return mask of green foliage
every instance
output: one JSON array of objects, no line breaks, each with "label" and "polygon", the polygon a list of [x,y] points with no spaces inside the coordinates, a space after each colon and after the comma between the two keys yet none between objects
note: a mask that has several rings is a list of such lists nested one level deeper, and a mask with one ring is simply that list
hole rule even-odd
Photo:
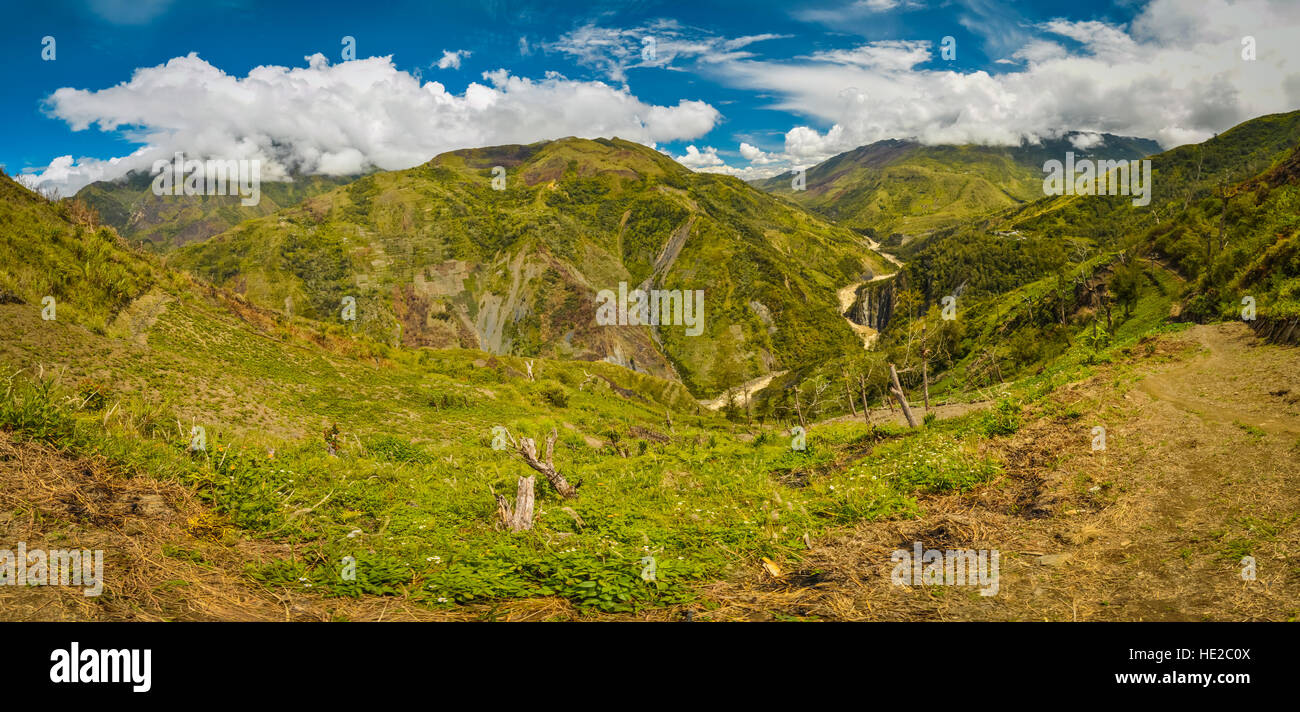
[{"label": "green foliage", "polygon": [[95,226],[93,218],[85,217],[70,203],[49,203],[6,176],[0,175],[0,260],[6,267],[0,274],[0,292],[8,292],[39,311],[46,296],[55,298],[57,320],[80,324],[103,334],[115,315],[155,283],[154,265],[124,245],[112,229]]},{"label": "green foliage", "polygon": [[985,413],[983,417],[982,432],[989,437],[1011,435],[1018,431],[1021,424],[1021,405],[1012,398],[1001,398],[996,405]]},{"label": "green foliage", "polygon": [[57,443],[71,436],[74,428],[74,421],[58,398],[59,390],[53,378],[31,379],[10,376],[6,381],[3,397],[0,401],[0,428],[13,431],[34,440]]},{"label": "green foliage", "polygon": [[404,439],[389,435],[381,435],[368,440],[365,445],[367,452],[374,458],[388,462],[407,463],[427,463],[431,461],[431,457],[424,450]]},{"label": "green foliage", "polygon": [[568,407],[569,399],[568,393],[564,387],[557,383],[551,383],[542,387],[540,393],[544,401],[557,408],[564,408]]}]

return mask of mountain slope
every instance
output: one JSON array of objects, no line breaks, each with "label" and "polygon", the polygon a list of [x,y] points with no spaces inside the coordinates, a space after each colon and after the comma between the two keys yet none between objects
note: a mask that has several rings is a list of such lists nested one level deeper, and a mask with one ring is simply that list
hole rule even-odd
[{"label": "mountain slope", "polygon": [[1254,299],[1260,321],[1300,317],[1300,167],[1300,111],[1259,117],[1243,123],[1200,144],[1186,145],[1152,157],[1152,196],[1150,206],[1135,206],[1123,196],[1064,196],[1047,199],[1008,214],[1004,223],[1011,229],[1068,241],[1085,240],[1101,246],[1121,246],[1140,253],[1149,253],[1171,264],[1189,282],[1181,316],[1196,320],[1241,318],[1244,298]]},{"label": "mountain slope", "polygon": [[[357,300],[356,329],[411,346],[480,348],[492,353],[610,361],[663,377],[678,378],[700,394],[731,388],[752,377],[848,347],[858,341],[836,311],[836,289],[889,269],[861,236],[828,223],[731,177],[693,173],[657,151],[626,141],[565,139],[537,144],[454,151],[410,170],[374,174],[180,251],[176,263],[270,308],[290,308],[312,318],[339,319],[344,296]],[[682,324],[657,326],[600,325],[596,321],[596,295],[604,289],[617,293],[622,282],[627,289],[704,290],[702,334],[693,337]],[[492,188],[495,166],[505,168],[505,190]]]},{"label": "mountain slope", "polygon": [[46,297],[54,298],[53,318],[75,321],[102,334],[118,310],[151,287],[158,279],[158,273],[149,262],[133,252],[112,230],[98,225],[92,212],[72,200],[52,204],[0,173],[0,262],[6,266],[0,273],[0,301],[40,306]]},{"label": "mountain slope", "polygon": [[1059,138],[1015,147],[926,145],[911,141],[887,140],[854,149],[807,169],[804,190],[793,190],[791,172],[754,183],[760,188],[789,198],[807,208],[845,226],[885,238],[892,234],[915,235],[1042,197],[1043,162],[1072,150],[1077,156],[1101,159],[1140,158],[1160,150],[1153,141],[1101,133],[1099,144],[1081,150],[1071,142],[1081,135],[1070,132]]},{"label": "mountain slope", "polygon": [[156,196],[152,190],[152,175],[136,172],[116,181],[95,182],[78,191],[76,196],[98,211],[103,221],[129,240],[163,252],[194,242],[201,241],[226,230],[247,219],[263,216],[349,182],[356,177],[313,176],[297,175],[290,181],[264,181],[260,183],[261,196],[257,205],[244,206],[238,196]]},{"label": "mountain slope", "polygon": [[[1281,342],[1300,342],[1300,112],[1255,118],[1202,143],[1181,147],[1152,156],[1151,204],[1137,207],[1129,195],[1077,195],[1050,197],[915,239],[900,250],[906,266],[889,283],[898,304],[879,348],[902,365],[916,368],[914,342],[925,337],[921,322],[929,323],[934,360],[930,365],[934,391],[963,390],[1010,380],[1024,373],[1053,367],[1063,360],[1088,362],[1115,342],[1131,342],[1174,319],[1195,321],[1242,320],[1254,305],[1254,318],[1246,321],[1262,336]],[[939,321],[939,306],[946,297],[955,297],[956,320]]]}]

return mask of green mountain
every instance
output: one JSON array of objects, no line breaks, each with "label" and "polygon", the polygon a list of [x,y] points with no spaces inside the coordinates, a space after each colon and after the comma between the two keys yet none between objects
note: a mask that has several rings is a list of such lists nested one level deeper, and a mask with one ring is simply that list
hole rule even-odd
[{"label": "green mountain", "polygon": [[1143,157],[1160,150],[1154,141],[1102,133],[1100,143],[1082,150],[1070,143],[1080,135],[1069,132],[1060,138],[1012,147],[965,145],[923,145],[914,141],[884,140],[843,153],[806,170],[804,190],[794,190],[790,172],[754,183],[757,187],[789,198],[817,214],[895,245],[907,238],[1042,197],[1043,162],[1073,152],[1080,158],[1107,159],[1131,159]]},{"label": "green mountain", "polygon": [[[1137,206],[1130,195],[1067,195],[1047,197],[981,219],[942,229],[908,243],[898,252],[907,264],[887,286],[898,305],[880,346],[902,363],[915,362],[906,348],[918,337],[921,320],[949,330],[948,340],[937,349],[952,377],[966,387],[1012,379],[1027,369],[1047,367],[1064,352],[1087,342],[1089,354],[1120,337],[1133,337],[1173,319],[1187,321],[1243,320],[1254,309],[1247,323],[1263,336],[1288,343],[1300,340],[1300,111],[1255,118],[1200,144],[1184,146],[1151,156],[1150,204]],[[955,322],[936,322],[943,298],[955,296],[959,317]]]},{"label": "green mountain", "polygon": [[[609,361],[661,377],[679,379],[699,394],[716,393],[768,372],[791,368],[860,342],[838,313],[836,292],[843,286],[891,270],[860,235],[829,223],[731,177],[694,173],[651,148],[619,139],[567,140],[449,152],[417,168],[370,175],[177,252],[174,263],[259,304],[322,320],[338,320],[346,297],[356,299],[354,330],[411,346],[479,348],[489,353]],[[682,324],[647,326],[597,324],[597,297],[603,290],[617,291],[624,289],[703,291],[703,322],[695,336]],[[493,189],[494,167],[503,168],[504,190]]]},{"label": "green mountain", "polygon": [[[568,604],[571,617],[656,612],[665,618],[687,604],[716,609],[710,586],[753,579],[763,557],[793,571],[810,541],[864,521],[915,518],[923,494],[963,492],[999,476],[1001,465],[982,452],[979,414],[910,431],[893,425],[825,424],[797,451],[779,423],[754,424],[748,437],[717,413],[701,412],[684,386],[608,363],[494,355],[475,350],[392,347],[327,323],[277,313],[180,272],[156,255],[126,243],[75,200],[50,203],[0,174],[0,258],[13,267],[0,298],[0,491],[6,492],[0,534],[39,548],[113,546],[104,566],[104,595],[90,607],[53,586],[4,590],[0,619],[188,620],[285,618],[284,595],[294,593],[293,620],[376,620],[395,615],[431,620],[492,616],[504,605]],[[499,426],[512,437],[535,439],[574,492],[566,494],[496,442]],[[502,508],[520,491],[536,496],[523,527],[508,528]],[[620,165],[649,173],[660,158],[631,148],[634,155]],[[546,172],[569,165],[565,161],[519,172],[550,184]],[[41,297],[56,297],[57,317],[43,319]],[[642,578],[647,554],[658,561],[654,581]]]},{"label": "green mountain", "polygon": [[294,175],[290,181],[261,181],[258,205],[244,206],[239,196],[190,196],[154,195],[152,188],[153,177],[143,172],[134,172],[118,180],[95,182],[81,189],[75,196],[97,210],[103,222],[113,227],[130,241],[142,244],[151,250],[165,252],[183,245],[204,240],[251,218],[264,216],[351,181],[356,177],[336,177],[316,175]]}]

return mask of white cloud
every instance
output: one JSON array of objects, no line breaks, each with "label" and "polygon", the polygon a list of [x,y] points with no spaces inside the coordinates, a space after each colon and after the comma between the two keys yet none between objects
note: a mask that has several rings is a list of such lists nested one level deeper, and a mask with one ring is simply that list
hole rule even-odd
[{"label": "white cloud", "polygon": [[767,165],[775,163],[781,160],[781,157],[764,151],[746,142],[742,142],[739,146],[739,152],[743,158],[755,165]]},{"label": "white cloud", "polygon": [[[1036,39],[1030,41],[1013,53],[1013,59],[1034,64],[1041,63],[1056,59],[1061,59],[1068,56],[1068,51],[1058,43],[1048,40]],[[999,60],[1000,64],[1008,60]]]},{"label": "white cloud", "polygon": [[673,156],[674,160],[691,169],[698,170],[703,168],[719,166],[725,164],[717,154],[717,148],[706,146],[702,152],[693,145],[687,145],[685,156]]},{"label": "white cloud", "polygon": [[461,65],[462,59],[473,54],[468,50],[463,50],[451,51],[443,50],[443,56],[436,62],[436,66],[440,69],[460,69]]},{"label": "white cloud", "polygon": [[589,24],[571,31],[547,46],[550,50],[565,54],[580,65],[595,69],[615,81],[626,81],[628,68],[650,68],[673,69],[676,60],[690,60],[706,64],[740,60],[753,57],[753,53],[742,49],[755,43],[785,37],[778,34],[758,34],[729,39],[712,35],[700,30],[683,26],[673,20],[659,20],[636,28],[607,28]]},{"label": "white cloud", "polygon": [[77,130],[97,127],[144,145],[129,155],[107,159],[59,157],[33,178],[68,195],[92,181],[119,178],[131,170],[148,170],[156,159],[170,160],[176,150],[195,158],[262,159],[263,179],[274,179],[291,170],[309,173],[348,174],[371,168],[391,170],[413,167],[442,152],[467,147],[532,142],[566,136],[593,137],[617,136],[649,145],[693,139],[711,131],[721,114],[706,102],[683,100],[672,106],[646,104],[625,89],[594,81],[574,81],[552,73],[539,80],[513,76],[504,70],[491,71],[456,95],[436,81],[424,82],[394,67],[390,57],[375,57],[332,65],[319,53],[308,58],[306,67],[259,66],[243,77],[229,75],[193,54],[136,71],[129,81],[103,90],[59,89],[47,99],[47,112]]},{"label": "white cloud", "polygon": [[854,3],[854,7],[861,8],[870,12],[882,12],[894,9],[900,6],[907,8],[919,7],[922,3],[912,0],[859,0]]},{"label": "white cloud", "polygon": [[1104,142],[1104,137],[1099,133],[1082,132],[1069,137],[1069,141],[1075,149],[1082,151],[1102,145]]},{"label": "white cloud", "polygon": [[[786,133],[784,158],[794,163],[817,161],[886,138],[912,138],[928,143],[1013,144],[1068,129],[1154,138],[1167,148],[1203,139],[1256,115],[1300,109],[1300,59],[1294,38],[1300,34],[1300,4],[1278,0],[1211,0],[1201,3],[1154,0],[1128,26],[1056,20],[1024,28],[1030,35],[1011,56],[1022,66],[1006,73],[958,72],[946,67],[924,68],[931,48],[926,41],[881,41],[780,62],[746,58],[699,66],[699,71],[723,83],[776,97],[772,106],[831,126],[826,130],[798,125]],[[1241,36],[1256,37],[1257,61],[1245,61],[1240,57]],[[1015,18],[981,15],[981,21],[1015,25]]]},{"label": "white cloud", "polygon": [[931,57],[929,41],[880,41],[845,50],[832,50],[815,53],[809,59],[814,61],[854,66],[884,71],[900,71],[912,69],[915,65],[929,61]]}]

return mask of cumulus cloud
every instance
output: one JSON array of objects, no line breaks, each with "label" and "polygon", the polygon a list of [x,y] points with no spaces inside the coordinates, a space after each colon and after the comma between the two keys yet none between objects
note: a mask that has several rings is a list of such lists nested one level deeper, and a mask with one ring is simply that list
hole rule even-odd
[{"label": "cumulus cloud", "polygon": [[467,147],[532,142],[566,136],[593,137],[617,136],[648,145],[693,139],[709,132],[721,118],[718,110],[703,101],[681,100],[675,105],[649,105],[624,89],[596,81],[573,81],[553,73],[540,80],[514,76],[504,70],[488,72],[457,95],[437,81],[424,82],[394,67],[390,57],[375,57],[331,65],[322,54],[307,57],[307,67],[259,66],[245,77],[231,76],[192,53],[155,67],[138,69],[128,82],[100,90],[61,88],[48,97],[46,111],[76,130],[97,129],[118,134],[142,146],[128,155],[109,159],[58,157],[31,178],[35,185],[53,187],[66,195],[95,180],[112,180],[132,170],[149,170],[154,160],[170,160],[177,150],[192,158],[261,159],[263,178],[275,180],[291,171],[340,175],[371,169],[394,170],[415,166],[442,152]]},{"label": "cumulus cloud", "polygon": [[436,66],[440,69],[460,69],[462,59],[473,54],[468,50],[463,50],[451,51],[443,50],[443,56],[436,62]]},{"label": "cumulus cloud", "polygon": [[[1256,115],[1300,109],[1300,58],[1293,39],[1300,33],[1300,4],[1289,0],[1152,0],[1126,26],[1097,20],[1028,22],[1017,12],[984,0],[962,0],[957,21],[983,40],[1004,72],[956,71],[951,64],[933,61],[937,51],[929,39],[877,41],[785,59],[766,59],[728,45],[730,41],[664,22],[629,31],[588,26],[569,34],[559,46],[585,65],[622,80],[628,68],[643,66],[690,69],[724,84],[775,98],[769,108],[786,111],[827,129],[798,124],[785,133],[784,150],[767,153],[747,144],[738,153],[750,166],[709,165],[700,169],[748,177],[813,163],[878,140],[908,137],[926,143],[966,143],[1005,145],[1057,136],[1067,130],[1085,132],[1074,139],[1085,144],[1102,132],[1153,138],[1166,148],[1202,140]],[[912,3],[864,0],[827,10],[796,11],[797,18],[837,25],[878,11],[908,8]],[[659,37],[653,61],[639,55],[635,39],[645,36]],[[1258,59],[1248,62],[1241,57],[1241,41],[1253,36]]]},{"label": "cumulus cloud", "polygon": [[1104,138],[1101,134],[1086,132],[1082,132],[1069,137],[1069,141],[1075,149],[1082,151],[1102,145],[1104,142]]},{"label": "cumulus cloud", "polygon": [[[933,48],[925,41],[870,42],[848,50],[828,51],[790,60],[737,59],[699,67],[723,83],[776,96],[774,107],[831,125],[826,131],[798,125],[787,132],[783,157],[791,163],[812,163],[865,144],[888,138],[912,138],[927,143],[970,143],[1008,145],[1049,136],[1063,129],[1151,137],[1166,148],[1202,140],[1254,116],[1300,108],[1300,56],[1293,48],[1300,29],[1300,4],[1278,0],[1209,0],[1203,3],[1154,0],[1127,26],[1094,21],[1051,20],[1029,28],[1031,35],[1008,59],[1015,68],[1005,73],[959,72],[942,65],[928,66]],[[1244,35],[1256,38],[1257,60],[1245,62],[1239,53]]]},{"label": "cumulus cloud", "polygon": [[693,145],[687,145],[685,156],[673,156],[674,160],[691,169],[698,170],[703,168],[723,165],[723,161],[717,154],[717,149],[713,147],[705,147],[702,152]]},{"label": "cumulus cloud", "polygon": [[764,151],[755,146],[746,142],[742,142],[739,146],[739,152],[742,157],[754,165],[768,165],[782,160],[781,157]]}]

